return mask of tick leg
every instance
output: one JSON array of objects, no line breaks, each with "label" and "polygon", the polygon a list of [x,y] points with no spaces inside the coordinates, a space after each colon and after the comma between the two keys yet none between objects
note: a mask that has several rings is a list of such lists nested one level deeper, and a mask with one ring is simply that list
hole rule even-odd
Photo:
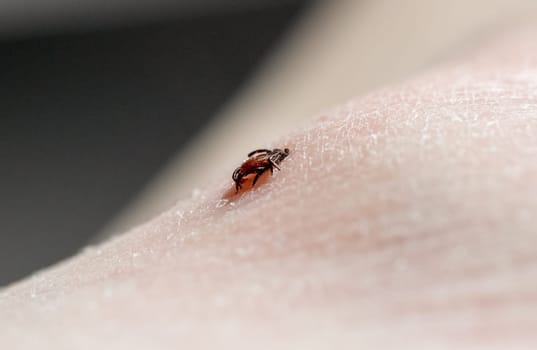
[{"label": "tick leg", "polygon": [[272,166],[271,169],[272,172],[272,167],[276,168],[278,171],[281,170],[279,166],[274,162],[270,161],[272,162],[270,162]]},{"label": "tick leg", "polygon": [[238,193],[238,191],[242,188],[242,184],[244,181],[244,180],[242,177],[235,180],[236,193]]},{"label": "tick leg", "polygon": [[253,151],[248,154],[248,157],[250,157],[255,154],[258,153],[269,153],[273,151],[266,149],[258,149]]},{"label": "tick leg", "polygon": [[267,169],[265,168],[258,168],[256,172],[256,175],[253,181],[252,186],[256,186],[255,185],[258,179]]}]

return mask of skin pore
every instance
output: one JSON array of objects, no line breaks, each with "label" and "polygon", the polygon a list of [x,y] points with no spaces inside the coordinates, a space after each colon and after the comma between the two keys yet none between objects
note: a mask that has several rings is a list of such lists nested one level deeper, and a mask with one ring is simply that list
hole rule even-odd
[{"label": "skin pore", "polygon": [[230,160],[230,174],[216,174],[214,184],[138,228],[99,246],[88,248],[73,258],[0,292],[0,347],[4,349],[45,347],[55,349],[231,348],[257,349],[292,348],[429,348],[521,347],[536,343],[537,314],[537,238],[535,234],[537,205],[537,50],[533,29],[505,38],[468,59],[440,67],[410,81],[353,100],[267,147],[290,148],[290,154],[272,177],[265,175],[254,189],[244,188],[236,197],[230,176],[242,155]]}]

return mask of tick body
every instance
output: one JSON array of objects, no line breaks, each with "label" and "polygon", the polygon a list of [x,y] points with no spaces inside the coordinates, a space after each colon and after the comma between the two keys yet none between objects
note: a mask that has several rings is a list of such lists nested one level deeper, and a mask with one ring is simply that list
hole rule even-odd
[{"label": "tick body", "polygon": [[247,159],[233,172],[232,178],[235,183],[236,191],[237,193],[241,188],[245,177],[251,174],[255,174],[252,186],[254,186],[261,175],[267,171],[273,172],[274,168],[280,171],[279,165],[289,154],[289,148],[281,149],[276,148],[272,150],[266,149],[260,149],[250,152]]}]

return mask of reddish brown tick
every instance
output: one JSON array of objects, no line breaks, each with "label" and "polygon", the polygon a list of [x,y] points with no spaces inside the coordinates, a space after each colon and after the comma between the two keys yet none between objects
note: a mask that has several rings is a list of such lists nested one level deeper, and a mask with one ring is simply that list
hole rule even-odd
[{"label": "reddish brown tick", "polygon": [[235,183],[236,191],[237,193],[241,188],[245,177],[251,174],[256,174],[252,184],[253,187],[261,175],[269,169],[272,175],[274,167],[278,170],[281,169],[277,166],[289,155],[290,149],[286,148],[283,150],[277,148],[272,150],[266,149],[260,149],[253,151],[248,154],[248,159],[243,162],[241,166],[234,171],[232,178]]}]

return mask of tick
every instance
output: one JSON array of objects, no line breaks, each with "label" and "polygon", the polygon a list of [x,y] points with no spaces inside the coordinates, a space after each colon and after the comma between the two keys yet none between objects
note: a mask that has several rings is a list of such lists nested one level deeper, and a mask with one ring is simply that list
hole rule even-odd
[{"label": "tick", "polygon": [[241,189],[245,177],[251,174],[256,174],[253,181],[252,186],[254,186],[261,175],[268,170],[273,174],[273,169],[281,170],[278,165],[288,156],[290,151],[287,147],[283,150],[277,148],[272,150],[266,149],[260,149],[250,152],[247,159],[233,173],[232,178],[235,183],[236,193]]}]

